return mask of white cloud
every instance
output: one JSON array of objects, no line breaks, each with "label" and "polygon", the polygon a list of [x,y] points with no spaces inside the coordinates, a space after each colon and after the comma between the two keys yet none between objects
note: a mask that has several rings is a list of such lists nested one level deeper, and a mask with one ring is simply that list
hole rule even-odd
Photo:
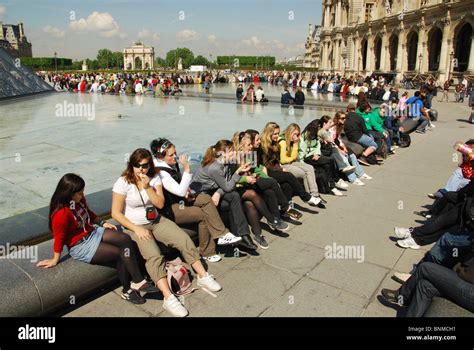
[{"label": "white cloud", "polygon": [[53,37],[57,38],[61,38],[65,36],[65,32],[62,30],[58,28],[53,26],[48,25],[44,27],[43,26],[42,31],[45,33],[49,34]]},{"label": "white cloud", "polygon": [[106,12],[100,13],[94,10],[85,20],[84,18],[74,21],[70,22],[70,28],[75,31],[80,32],[98,32],[100,36],[107,38],[111,38],[117,36],[121,38],[125,38],[126,34],[120,32],[120,28],[118,24],[110,14]]},{"label": "white cloud", "polygon": [[4,15],[6,12],[6,7],[2,5],[0,5],[0,16]]},{"label": "white cloud", "polygon": [[160,35],[157,33],[153,33],[148,30],[148,29],[144,29],[138,33],[138,39],[143,40],[141,39],[146,39],[150,38],[155,41],[159,41],[160,39]]},{"label": "white cloud", "polygon": [[260,39],[257,38],[259,37],[253,36],[251,37],[246,39],[242,39],[241,42],[243,44],[247,46],[251,46],[257,48],[262,48],[262,43]]},{"label": "white cloud", "polygon": [[273,46],[281,50],[285,49],[285,44],[284,44],[278,40],[273,40],[272,42],[272,46]]},{"label": "white cloud", "polygon": [[199,39],[199,33],[198,33],[195,31],[187,29],[186,29],[176,33],[176,38],[181,41],[191,41]]},{"label": "white cloud", "polygon": [[212,34],[208,36],[208,42],[212,44],[215,44],[217,39],[216,35]]}]

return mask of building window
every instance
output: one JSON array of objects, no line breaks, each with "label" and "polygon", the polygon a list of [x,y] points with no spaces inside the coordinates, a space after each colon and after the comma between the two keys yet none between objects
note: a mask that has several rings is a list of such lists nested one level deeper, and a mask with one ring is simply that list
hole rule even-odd
[{"label": "building window", "polygon": [[372,13],[374,5],[373,3],[366,3],[365,12],[365,21],[367,22],[371,20],[372,18]]}]

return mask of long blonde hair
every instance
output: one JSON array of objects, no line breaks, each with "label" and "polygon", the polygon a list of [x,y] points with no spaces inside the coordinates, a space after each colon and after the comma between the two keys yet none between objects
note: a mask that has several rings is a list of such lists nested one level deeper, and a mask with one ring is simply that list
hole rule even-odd
[{"label": "long blonde hair", "polygon": [[278,142],[273,143],[272,138],[272,136],[275,130],[276,129],[280,129],[279,125],[277,123],[273,122],[268,122],[263,130],[261,134],[261,147],[264,154],[267,155],[271,153],[279,153],[279,150],[280,151]]},{"label": "long blonde hair", "polygon": [[242,164],[246,162],[248,155],[242,154],[242,150],[246,142],[251,142],[251,135],[248,133],[243,131],[238,133],[238,131],[234,133],[232,140],[234,152],[236,152],[236,160],[238,164]]},{"label": "long blonde hair", "polygon": [[[296,129],[300,134],[301,132],[301,130],[298,124],[294,123],[292,123],[288,125],[288,126],[284,131],[283,133],[285,137],[286,143],[286,153],[288,157],[291,155],[292,146],[291,135]],[[295,146],[298,147],[298,145]]]}]

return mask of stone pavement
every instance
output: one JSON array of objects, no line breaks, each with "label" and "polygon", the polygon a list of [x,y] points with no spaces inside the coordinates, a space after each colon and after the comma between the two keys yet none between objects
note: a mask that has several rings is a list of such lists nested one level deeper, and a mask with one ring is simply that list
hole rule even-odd
[{"label": "stone pavement", "polygon": [[[217,264],[210,264],[209,270],[224,287],[215,298],[200,290],[185,298],[185,304],[190,312],[190,316],[266,316],[335,316],[396,317],[396,310],[382,305],[377,298],[382,287],[395,288],[399,285],[390,278],[394,271],[408,272],[414,263],[421,258],[429,247],[422,247],[419,251],[399,249],[391,239],[394,226],[414,226],[419,218],[412,212],[431,202],[425,195],[444,185],[448,177],[457,165],[452,146],[455,141],[474,137],[474,126],[458,120],[468,118],[470,111],[466,104],[444,103],[434,102],[440,117],[434,130],[424,135],[412,134],[412,147],[405,149],[400,149],[381,166],[372,166],[364,169],[375,179],[366,182],[364,187],[350,186],[347,197],[339,198],[328,196],[328,210],[319,210],[319,214],[304,213],[301,226],[292,226],[286,238],[266,233],[270,246],[268,250],[258,250],[259,256],[227,257]],[[65,317],[102,316],[154,317],[169,316],[162,308],[162,301],[155,297],[148,299],[144,305],[136,306],[123,301],[119,295],[120,287],[78,306],[75,310],[64,313]],[[327,248],[335,245],[355,246],[363,250],[362,259],[341,258],[335,259],[325,255]]]}]

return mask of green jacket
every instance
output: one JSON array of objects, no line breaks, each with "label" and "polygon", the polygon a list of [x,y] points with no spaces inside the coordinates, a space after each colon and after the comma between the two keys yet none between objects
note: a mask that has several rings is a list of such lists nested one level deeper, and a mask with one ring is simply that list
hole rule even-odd
[{"label": "green jacket", "polygon": [[361,112],[359,108],[357,108],[357,114],[362,117],[368,130],[372,130],[377,131],[383,133],[385,132],[385,129],[383,129],[383,121],[384,121],[383,117],[380,117],[379,113],[380,107],[375,107],[372,112],[366,113]]},{"label": "green jacket", "polygon": [[299,160],[304,161],[307,157],[311,157],[315,155],[321,155],[321,145],[317,138],[308,142],[305,138],[305,134],[302,134],[301,137],[299,144],[299,153],[298,151]]},{"label": "green jacket", "polygon": [[[261,164],[254,168],[254,170],[251,175],[256,175],[260,178],[269,178],[269,177],[263,170],[265,165]],[[249,182],[246,181],[246,176],[241,176],[240,180],[238,182],[239,185],[245,185]]]}]

